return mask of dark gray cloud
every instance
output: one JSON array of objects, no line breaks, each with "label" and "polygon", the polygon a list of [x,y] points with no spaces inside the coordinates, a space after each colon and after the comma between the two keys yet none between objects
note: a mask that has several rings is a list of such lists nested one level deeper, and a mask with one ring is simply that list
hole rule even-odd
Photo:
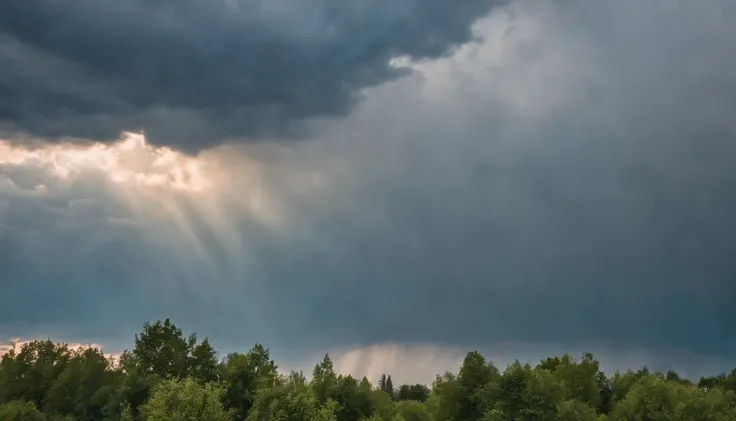
[{"label": "dark gray cloud", "polygon": [[470,25],[504,0],[468,0],[455,5],[444,1],[392,0],[347,2],[318,0],[295,3],[268,0],[160,1],[97,2],[32,0],[21,2],[4,2],[0,7],[0,55],[4,64],[0,77],[0,120],[7,131],[17,130],[44,137],[76,137],[117,140],[121,131],[146,129],[152,142],[193,150],[219,143],[225,138],[272,135],[298,135],[291,122],[306,117],[347,114],[359,99],[361,89],[391,80],[404,73],[389,64],[393,57],[431,58],[445,55],[452,47],[470,40]]},{"label": "dark gray cloud", "polygon": [[[596,349],[642,349],[679,355],[736,356],[732,324],[735,319],[736,175],[731,161],[736,151],[736,127],[731,118],[736,107],[736,57],[726,53],[736,34],[730,2],[681,2],[677,9],[665,2],[541,2],[517,1],[512,14],[500,13],[478,27],[486,42],[462,47],[452,58],[416,64],[418,74],[367,91],[362,108],[341,121],[312,121],[319,134],[309,141],[286,145],[260,144],[212,152],[220,176],[215,207],[210,196],[181,195],[174,201],[177,214],[156,215],[168,196],[129,205],[138,193],[123,194],[90,173],[71,185],[49,186],[49,195],[20,194],[46,178],[41,168],[0,170],[16,186],[0,196],[0,253],[4,273],[0,321],[52,326],[105,343],[129,345],[129,337],[146,318],[172,317],[186,328],[209,334],[224,349],[260,341],[287,355],[384,342],[425,343],[451,347],[492,347],[499,343],[536,344],[600,344]],[[275,205],[263,205],[258,191],[269,192]],[[140,223],[141,229],[109,220]],[[252,164],[259,168],[255,173],[242,172]]]}]

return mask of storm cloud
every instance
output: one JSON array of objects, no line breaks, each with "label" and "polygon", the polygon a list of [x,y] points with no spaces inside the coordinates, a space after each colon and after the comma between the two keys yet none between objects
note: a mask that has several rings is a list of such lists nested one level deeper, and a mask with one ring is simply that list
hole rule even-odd
[{"label": "storm cloud", "polygon": [[114,141],[123,130],[146,130],[149,141],[195,151],[234,137],[299,136],[298,121],[311,116],[345,116],[359,100],[361,89],[388,81],[406,73],[390,64],[396,56],[417,59],[441,57],[455,46],[471,40],[470,25],[504,0],[468,0],[454,5],[445,1],[391,0],[347,2],[339,0],[311,0],[298,3],[268,0],[164,1],[64,1],[35,0],[20,2],[4,2],[0,7],[0,55],[4,64],[0,79],[0,119],[7,132],[18,131],[48,138],[72,137]]},{"label": "storm cloud", "polygon": [[[333,349],[346,350],[342,365],[376,371],[371,359],[419,349],[428,361],[455,361],[463,348],[489,349],[500,358],[518,351],[534,359],[548,352],[592,349],[613,363],[684,366],[683,372],[703,373],[696,361],[736,361],[733,299],[736,295],[736,172],[732,166],[736,150],[736,56],[730,54],[736,35],[736,12],[731,2],[519,1],[490,13],[472,28],[481,42],[465,43],[446,57],[397,63],[407,75],[360,91],[362,105],[343,118],[307,118],[313,133],[303,142],[227,143],[191,156],[141,143],[138,137],[94,147],[62,144],[31,150],[9,142],[0,147],[0,259],[3,270],[0,335],[29,337],[59,332],[72,340],[123,348],[144,320],[171,317],[185,328],[207,334],[220,349],[241,348],[259,340],[291,360]],[[178,131],[188,124],[175,119],[167,123]],[[380,352],[371,347],[394,344]]]}]

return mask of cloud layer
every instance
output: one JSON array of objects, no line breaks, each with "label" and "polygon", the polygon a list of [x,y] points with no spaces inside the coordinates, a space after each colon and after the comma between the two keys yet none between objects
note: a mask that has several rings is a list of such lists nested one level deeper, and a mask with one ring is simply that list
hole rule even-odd
[{"label": "cloud layer", "polygon": [[[487,17],[474,28],[485,41],[463,45],[448,58],[403,62],[413,74],[363,91],[364,101],[351,115],[341,119],[309,119],[312,137],[304,142],[225,145],[191,156],[141,143],[138,138],[104,146],[46,146],[32,150],[7,141],[0,149],[0,252],[4,296],[0,302],[0,334],[9,337],[57,333],[81,342],[104,343],[109,350],[126,346],[143,320],[170,316],[185,328],[209,334],[220,349],[235,349],[260,340],[290,360],[330,349],[354,349],[385,343],[451,349],[491,349],[502,343],[533,344],[540,354],[560,349],[634,350],[659,359],[698,355],[732,361],[736,353],[731,321],[736,319],[736,264],[731,256],[736,247],[736,175],[731,162],[736,150],[736,57],[727,53],[736,34],[736,13],[728,1],[696,2],[520,1]],[[188,123],[177,119],[171,130],[189,131]]]},{"label": "cloud layer", "polygon": [[429,58],[443,56],[454,46],[470,40],[470,24],[487,13],[499,0],[470,0],[454,5],[443,1],[387,0],[354,2],[313,0],[296,4],[273,0],[159,1],[98,2],[33,0],[21,3],[7,2],[0,6],[0,54],[5,65],[0,77],[0,118],[7,132],[18,131],[46,137],[77,137],[114,141],[122,131],[146,129],[152,142],[195,151],[233,137],[297,134],[291,124],[294,119],[326,115],[346,115],[358,100],[361,89],[388,81],[404,73],[389,64],[394,57]]}]

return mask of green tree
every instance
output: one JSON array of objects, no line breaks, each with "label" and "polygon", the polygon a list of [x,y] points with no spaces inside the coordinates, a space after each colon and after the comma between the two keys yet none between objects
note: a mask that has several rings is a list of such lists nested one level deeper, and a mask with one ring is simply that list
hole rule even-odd
[{"label": "green tree", "polygon": [[619,401],[614,407],[611,413],[611,421],[647,420],[658,421],[724,421],[736,419],[735,402],[733,392],[728,392],[721,390],[716,390],[705,392],[690,385],[668,381],[662,377],[651,375],[645,375],[640,377],[623,400]]},{"label": "green tree", "polygon": [[351,376],[344,376],[340,375],[337,380],[337,384],[331,397],[340,405],[335,411],[338,421],[351,421],[370,416],[372,409],[370,398],[370,390],[361,389],[359,383]]},{"label": "green tree", "polygon": [[135,346],[132,351],[131,357],[140,375],[155,374],[166,379],[187,377],[191,364],[190,352],[196,346],[196,335],[192,334],[189,338],[185,338],[181,330],[167,318],[164,322],[158,321],[152,324],[147,322],[143,327],[143,332],[135,337]]},{"label": "green tree", "polygon": [[525,388],[522,397],[523,404],[520,412],[523,420],[530,421],[545,421],[555,419],[558,415],[558,409],[564,401],[565,393],[565,386],[553,374],[546,370],[530,370],[526,378]]},{"label": "green tree", "polygon": [[629,370],[624,373],[616,372],[611,379],[611,407],[615,406],[620,401],[626,398],[631,388],[643,377],[649,375],[648,370],[643,369],[636,372]]},{"label": "green tree", "polygon": [[326,400],[322,406],[318,404],[313,391],[301,373],[292,372],[287,379],[279,379],[273,387],[260,389],[257,394],[256,399],[247,419],[251,421],[311,421],[317,416],[317,412],[326,405],[332,405],[330,399]]},{"label": "green tree", "polygon": [[482,418],[483,408],[483,398],[488,397],[485,395],[481,396],[485,386],[492,382],[496,384],[500,381],[500,375],[498,369],[491,363],[486,361],[480,353],[474,351],[467,354],[460,368],[457,378],[457,382],[459,389],[459,397],[457,419],[460,421],[474,421]]},{"label": "green tree", "polygon": [[596,378],[598,386],[599,391],[599,405],[597,409],[599,414],[609,414],[612,404],[613,397],[612,384],[611,380],[609,379],[603,371],[599,371]]},{"label": "green tree", "polygon": [[527,385],[531,376],[531,367],[528,365],[523,365],[517,360],[502,373],[500,384],[499,399],[494,408],[500,410],[508,419],[513,420],[520,419],[523,415],[526,408],[526,393]]},{"label": "green tree", "polygon": [[433,414],[435,420],[458,420],[461,408],[461,401],[464,397],[456,375],[450,372],[446,372],[443,376],[438,375],[432,385],[432,396],[428,400],[427,404]]},{"label": "green tree", "polygon": [[99,349],[83,348],[75,350],[49,340],[31,342],[8,352],[0,358],[0,421],[148,421],[239,420],[262,421],[543,421],[736,421],[736,370],[703,378],[695,385],[672,370],[654,373],[645,368],[637,371],[618,372],[610,378],[604,374],[595,358],[590,353],[577,360],[567,355],[543,359],[535,368],[517,361],[501,373],[478,352],[469,352],[457,372],[437,376],[430,389],[421,384],[403,385],[394,392],[390,375],[381,376],[376,389],[366,378],[358,380],[351,376],[337,373],[328,354],[315,367],[309,382],[302,373],[293,372],[288,376],[280,376],[268,350],[258,343],[245,354],[231,353],[221,362],[217,362],[217,352],[206,338],[199,343],[195,334],[185,337],[178,327],[167,320],[145,324],[131,351],[126,351],[114,365]]},{"label": "green tree", "polygon": [[601,388],[599,375],[600,371],[600,364],[591,353],[585,353],[580,361],[577,361],[568,355],[564,355],[553,372],[554,376],[560,380],[565,387],[567,399],[577,399],[594,408],[600,407],[601,403]]},{"label": "green tree", "polygon": [[557,421],[597,421],[598,417],[596,410],[585,403],[578,400],[568,400],[561,403],[558,408],[558,412],[556,418]]},{"label": "green tree", "polygon": [[378,382],[378,386],[380,390],[385,392],[386,390],[386,384],[387,378],[386,374],[382,374]]},{"label": "green tree", "polygon": [[43,411],[50,414],[72,415],[78,421],[98,420],[103,418],[103,409],[115,391],[116,375],[112,369],[110,362],[99,349],[91,348],[80,348],[71,353],[72,357],[65,366],[64,369],[51,385],[43,400]]},{"label": "green tree", "polygon": [[379,416],[382,420],[390,419],[391,415],[393,412],[393,403],[391,397],[384,391],[379,389],[375,389],[370,392],[369,397],[371,408],[372,414]]},{"label": "green tree", "polygon": [[141,408],[141,412],[145,420],[154,421],[172,421],[195,420],[222,421],[231,421],[231,415],[222,405],[221,400],[224,390],[220,387],[212,383],[202,384],[191,378],[181,379],[173,378],[159,383],[153,388],[150,398]]},{"label": "green tree", "polygon": [[337,421],[338,419],[336,413],[339,409],[339,404],[335,401],[329,398],[326,403],[322,406],[317,409],[312,419],[314,421]]},{"label": "green tree", "polygon": [[15,400],[0,404],[0,420],[5,421],[45,421],[44,415],[36,407],[32,402]]},{"label": "green tree", "polygon": [[278,379],[277,366],[271,358],[269,350],[257,343],[246,354],[236,353],[229,354],[226,358],[221,369],[222,373],[222,380],[225,387],[225,395],[224,400],[226,407],[233,410],[235,420],[242,420],[246,418],[250,409],[253,405],[259,390],[273,387]]},{"label": "green tree", "polygon": [[37,407],[41,407],[45,397],[54,382],[65,369],[71,358],[72,354],[66,344],[56,344],[50,340],[28,342],[18,350],[12,349],[2,357],[0,364],[0,402],[6,402],[14,400],[30,401]]},{"label": "green tree", "polygon": [[723,373],[716,376],[708,377],[702,377],[698,383],[698,387],[706,390],[716,388],[720,388],[727,391],[736,391],[736,368],[728,374]]},{"label": "green tree", "polygon": [[219,380],[221,373],[216,350],[212,347],[207,337],[203,341],[198,344],[191,350],[189,375],[205,383],[213,382]]},{"label": "green tree", "polygon": [[328,354],[325,354],[322,361],[315,366],[311,383],[311,386],[318,403],[321,405],[325,404],[327,400],[335,397],[336,392],[338,385],[337,375],[334,370],[333,363]]},{"label": "green tree", "polygon": [[394,416],[401,416],[406,421],[431,421],[432,417],[428,408],[423,404],[417,401],[407,400],[403,401],[400,401],[395,404],[393,412]]},{"label": "green tree", "polygon": [[410,385],[404,384],[399,387],[397,395],[397,400],[412,400],[421,402],[425,402],[429,397],[431,391],[426,385],[422,384],[416,384]]},{"label": "green tree", "polygon": [[393,400],[395,397],[395,389],[390,375],[388,375],[386,381],[385,386],[385,390],[384,390]]}]

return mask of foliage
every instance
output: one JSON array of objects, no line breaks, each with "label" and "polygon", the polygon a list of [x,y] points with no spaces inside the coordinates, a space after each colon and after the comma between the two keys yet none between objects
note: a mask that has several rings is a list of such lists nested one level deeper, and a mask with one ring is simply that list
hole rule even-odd
[{"label": "foliage", "polygon": [[32,402],[26,401],[10,401],[0,405],[0,420],[7,421],[44,421],[45,419],[44,414],[38,410]]},{"label": "foliage", "polygon": [[438,375],[430,387],[420,384],[403,384],[395,388],[390,374],[381,375],[375,387],[367,378],[358,379],[336,370],[328,354],[315,367],[309,380],[300,372],[281,375],[267,348],[258,343],[245,353],[230,353],[221,360],[208,339],[198,340],[195,334],[186,335],[169,320],[144,324],[142,332],[135,337],[133,350],[124,352],[116,365],[98,349],[88,348],[73,349],[49,340],[31,342],[8,352],[0,360],[0,421],[194,421],[481,421],[736,421],[736,371],[703,378],[694,383],[675,372],[653,373],[645,368],[606,375],[593,355],[586,352],[579,359],[568,355],[548,357],[534,366],[516,361],[501,371],[478,352],[468,352],[457,372]]},{"label": "foliage", "polygon": [[205,420],[212,421],[228,421],[232,419],[232,415],[225,410],[222,404],[221,399],[224,391],[221,386],[214,383],[201,384],[195,379],[190,377],[182,379],[175,378],[158,383],[153,389],[150,398],[143,404],[140,412],[145,420],[154,421]]}]

